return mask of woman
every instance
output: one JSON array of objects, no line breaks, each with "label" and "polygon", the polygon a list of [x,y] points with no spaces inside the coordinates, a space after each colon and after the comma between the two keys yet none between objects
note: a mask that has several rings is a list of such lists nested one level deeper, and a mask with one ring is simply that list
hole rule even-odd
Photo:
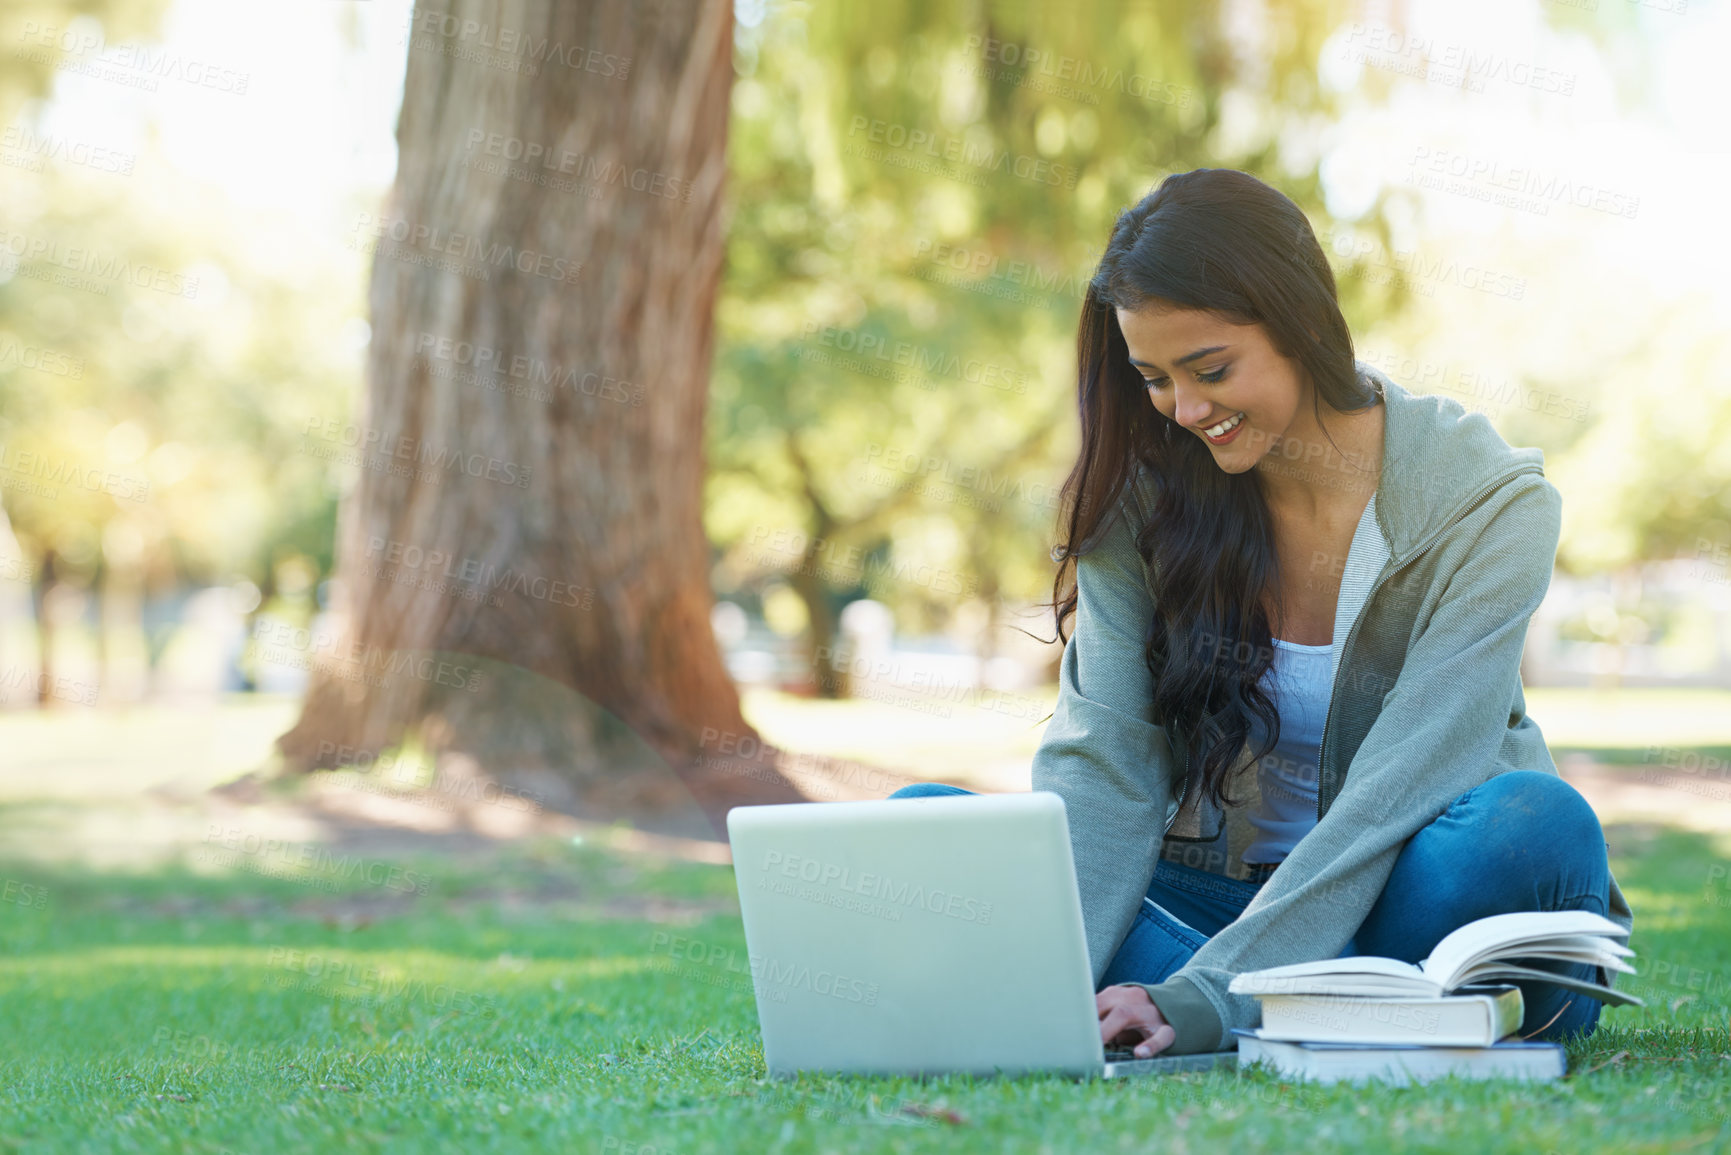
[{"label": "woman", "polygon": [[[1054,558],[1075,563],[1075,586],[1065,597],[1061,563],[1052,598],[1062,640],[1067,616],[1077,619],[1061,655],[1059,700],[1032,767],[1032,786],[1064,797],[1105,1043],[1148,1055],[1230,1049],[1230,1028],[1256,1025],[1257,1002],[1226,990],[1239,972],[1348,953],[1421,961],[1448,931],[1494,913],[1585,908],[1632,927],[1594,811],[1557,773],[1537,725],[1527,716],[1518,672],[1527,624],[1549,585],[1560,525],[1560,495],[1544,478],[1539,450],[1510,448],[1485,418],[1448,399],[1410,393],[1355,357],[1330,268],[1305,216],[1289,198],[1241,171],[1201,169],[1171,176],[1118,221],[1085,297],[1078,333],[1081,454],[1065,485],[1068,536]],[[1549,1040],[1594,1029],[1601,1004],[1551,983],[1524,983],[1524,1036]],[[890,797],[968,792],[944,784],[917,783]]]}]

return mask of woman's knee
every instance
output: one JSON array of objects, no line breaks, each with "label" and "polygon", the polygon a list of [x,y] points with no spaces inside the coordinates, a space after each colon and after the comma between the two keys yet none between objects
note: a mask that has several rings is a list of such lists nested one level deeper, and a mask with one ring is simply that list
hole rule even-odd
[{"label": "woman's knee", "polygon": [[930,797],[953,795],[970,795],[976,793],[967,789],[943,783],[931,782],[916,782],[900,788],[888,795],[887,799]]},{"label": "woman's knee", "polygon": [[1601,853],[1604,848],[1603,832],[1595,812],[1582,794],[1559,776],[1539,771],[1521,770],[1501,773],[1475,789],[1468,798],[1475,811],[1522,842],[1531,838],[1552,846],[1579,846]]},{"label": "woman's knee", "polygon": [[1440,817],[1418,832],[1403,849],[1382,895],[1359,930],[1355,943],[1362,952],[1417,961],[1446,933],[1479,918],[1515,911],[1585,909],[1604,914],[1609,904],[1609,866],[1602,832],[1595,814],[1579,792],[1555,775],[1526,771],[1508,771],[1461,795]]},{"label": "woman's knee", "polygon": [[1453,890],[1506,893],[1509,898],[1532,891],[1514,910],[1537,900],[1543,909],[1608,901],[1608,858],[1601,825],[1584,796],[1558,776],[1534,771],[1508,771],[1470,791],[1414,840],[1413,850],[1440,897]]}]

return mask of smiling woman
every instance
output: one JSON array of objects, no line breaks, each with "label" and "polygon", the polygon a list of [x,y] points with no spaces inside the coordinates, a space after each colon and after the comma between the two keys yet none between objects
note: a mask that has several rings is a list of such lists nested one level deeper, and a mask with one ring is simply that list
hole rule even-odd
[{"label": "smiling woman", "polygon": [[[1082,520],[1102,495],[1118,492],[1138,462],[1167,483],[1154,516],[1162,531],[1147,535],[1163,632],[1186,641],[1171,647],[1156,693],[1156,713],[1194,727],[1218,714],[1219,732],[1202,751],[1198,785],[1221,804],[1232,758],[1258,720],[1271,730],[1257,756],[1274,751],[1279,718],[1261,683],[1275,661],[1273,640],[1326,645],[1331,640],[1337,585],[1315,580],[1313,557],[1344,557],[1374,487],[1382,436],[1379,396],[1356,371],[1351,336],[1338,307],[1332,271],[1301,209],[1278,191],[1242,171],[1203,169],[1171,177],[1137,207],[1121,214],[1088,294],[1078,342],[1084,447],[1066,488],[1083,496],[1070,513],[1070,541],[1083,542],[1106,519]],[[1219,662],[1207,640],[1227,638],[1247,661]],[[1060,603],[1062,568],[1053,587],[1060,623],[1075,606],[1074,593]],[[1343,476],[1362,483],[1343,491],[1334,483]]]},{"label": "smiling woman", "polygon": [[[1327,261],[1302,211],[1280,192],[1240,171],[1205,169],[1174,175],[1118,219],[1088,290],[1078,330],[1079,460],[1063,488],[1067,517],[1053,599],[1060,636],[1074,615],[1060,664],[1058,700],[1031,767],[1031,787],[1064,798],[1104,1044],[1178,1053],[1231,1049],[1231,1028],[1256,1026],[1260,1007],[1228,988],[1237,973],[1360,952],[1418,962],[1451,930],[1496,913],[1586,909],[1632,927],[1593,808],[1558,774],[1538,726],[1527,716],[1518,670],[1528,622],[1547,590],[1561,527],[1561,494],[1544,478],[1541,452],[1510,447],[1484,417],[1445,397],[1414,395],[1355,357]],[[1593,1031],[1600,1005],[1553,981],[1520,984],[1527,1037],[1556,1038]],[[1570,964],[1572,977],[1605,982],[1588,964]]]}]

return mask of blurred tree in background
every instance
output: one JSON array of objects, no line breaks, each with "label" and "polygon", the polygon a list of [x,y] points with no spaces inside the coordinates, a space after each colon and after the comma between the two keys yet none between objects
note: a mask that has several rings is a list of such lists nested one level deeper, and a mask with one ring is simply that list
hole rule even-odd
[{"label": "blurred tree in background", "polygon": [[[617,4],[465,1],[414,22],[399,131],[399,172],[383,218],[394,224],[373,254],[372,327],[363,444],[375,447],[344,512],[339,549],[343,653],[359,653],[358,669],[398,672],[404,656],[437,658],[436,673],[371,679],[326,666],[315,668],[300,721],[279,744],[296,769],[328,767],[394,746],[416,728],[434,759],[459,758],[509,780],[555,773],[569,781],[571,802],[606,811],[666,808],[692,797],[717,824],[732,804],[800,800],[767,758],[743,759],[702,736],[749,734],[712,631],[701,521],[701,426],[711,367],[714,299],[723,250],[721,213],[733,28],[730,5],[695,5],[688,14]],[[430,250],[455,260],[404,260],[398,233]]]},{"label": "blurred tree in background", "polygon": [[[1074,335],[1081,298],[1114,219],[1169,173],[1207,166],[1241,168],[1275,184],[1321,220],[1317,134],[1339,111],[1313,75],[1323,39],[1349,9],[1340,3],[1285,4],[1267,11],[1261,51],[1247,50],[1224,5],[1169,2],[1129,9],[1113,4],[936,9],[919,5],[784,5],[743,32],[734,102],[729,273],[721,306],[723,341],[709,431],[709,535],[721,552],[714,585],[748,602],[782,586],[798,595],[806,645],[822,694],[843,692],[833,659],[839,607],[865,595],[889,604],[910,632],[940,629],[961,605],[972,609],[982,660],[991,656],[1004,606],[1049,597],[1060,485],[1076,453]],[[1404,282],[1366,283],[1341,270],[1344,304],[1353,323],[1399,307],[1410,290]],[[1387,236],[1374,209],[1359,224],[1373,236]]]},{"label": "blurred tree in background", "polygon": [[[40,664],[51,679],[65,603],[89,596],[97,609],[94,642],[105,678],[124,668],[127,701],[162,654],[190,591],[247,577],[262,588],[253,602],[276,595],[278,573],[292,574],[289,592],[310,606],[312,581],[331,568],[336,505],[331,464],[295,451],[309,416],[344,410],[355,384],[349,361],[364,338],[357,285],[342,261],[277,243],[277,222],[246,211],[160,162],[154,130],[136,155],[66,138],[45,125],[44,105],[60,63],[83,46],[150,39],[168,0],[85,0],[11,7],[0,30],[0,119],[6,124],[0,185],[0,495],[17,541],[16,574],[33,584]],[[17,639],[0,638],[0,650],[17,660]]]},{"label": "blurred tree in background", "polygon": [[[887,605],[904,634],[954,633],[984,659],[1049,591],[1059,486],[1075,454],[1073,327],[1083,288],[1115,216],[1173,172],[1209,165],[1255,172],[1299,201],[1322,235],[1361,354],[1416,391],[1442,391],[1489,413],[1512,443],[1539,445],[1566,499],[1561,566],[1577,574],[1723,549],[1731,539],[1731,348],[1716,312],[1604,277],[1545,274],[1577,267],[1568,227],[1471,233],[1413,181],[1352,199],[1350,151],[1427,137],[1382,103],[1419,81],[1371,67],[1342,80],[1334,61],[1363,14],[1343,3],[958,8],[742,2],[679,71],[700,30],[673,5],[560,7],[571,42],[634,58],[628,79],[523,76],[436,49],[410,52],[399,192],[384,205],[357,180],[353,211],[582,264],[574,283],[509,272],[485,281],[329,238],[308,245],[277,216],[235,202],[166,163],[155,123],[124,166],[72,165],[53,153],[52,91],[65,54],[60,34],[149,41],[168,0],[44,0],[0,12],[0,593],[27,586],[34,634],[0,628],[3,666],[96,660],[106,701],[127,701],[170,647],[187,600],[201,590],[238,588],[242,607],[308,626],[322,588],[362,652],[437,657],[486,672],[487,691],[321,675],[286,750],[301,767],[410,739],[505,774],[536,769],[645,800],[715,753],[704,736],[752,741],[708,632],[711,592],[763,616],[802,648],[820,694],[841,694],[839,612],[863,596]],[[494,136],[547,143],[598,162],[708,180],[701,209],[621,188],[602,199],[485,170]],[[1539,20],[1579,31],[1635,107],[1651,81],[1628,10],[1539,5]],[[458,473],[414,482],[346,443],[367,433],[511,465],[526,488]],[[501,575],[529,589],[494,604],[414,585],[442,575],[400,564],[408,550]],[[1482,253],[1534,285],[1523,304],[1457,290],[1444,270]],[[524,396],[507,358],[579,373],[547,402]],[[785,789],[767,764],[711,773],[712,789]],[[524,4],[476,21],[541,29],[554,8]],[[507,357],[491,375],[445,351],[466,343]]]}]

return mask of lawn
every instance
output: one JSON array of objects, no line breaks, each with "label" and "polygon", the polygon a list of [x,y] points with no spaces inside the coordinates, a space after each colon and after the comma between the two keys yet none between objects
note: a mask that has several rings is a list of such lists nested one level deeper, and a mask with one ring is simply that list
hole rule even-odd
[{"label": "lawn", "polygon": [[[1195,1150],[1731,1151],[1731,830],[1687,830],[1641,818],[1607,823],[1615,871],[1636,912],[1634,989],[1649,1005],[1608,1010],[1597,1034],[1571,1048],[1569,1078],[1541,1086],[1458,1084],[1399,1090],[1306,1087],[1224,1072],[1113,1084],[1021,1079],[766,1079],[731,867],[659,857],[598,836],[451,840],[335,830],[293,797],[216,799],[205,790],[252,767],[294,707],[259,695],[188,715],[171,709],[0,718],[0,1151],[592,1151],[634,1155],[693,1155],[698,1152]],[[748,696],[760,725],[883,756],[893,735],[903,755],[889,763],[932,778],[964,747],[987,782],[1026,754],[1029,720],[1004,709],[954,713],[948,735],[897,726],[899,706],[816,703]],[[1653,697],[1633,704],[1557,691],[1544,704],[1554,747],[1624,752],[1632,775],[1646,744],[1712,753],[1730,742],[1708,701]],[[1706,803],[1684,791],[1664,813]]]},{"label": "lawn", "polygon": [[1598,1034],[1571,1049],[1569,1078],[1543,1086],[1452,1084],[1402,1090],[1298,1087],[1257,1074],[1214,1073],[1110,1084],[1047,1079],[805,1079],[791,1085],[767,1082],[743,959],[731,867],[652,860],[567,842],[514,843],[486,859],[316,860],[241,847],[224,872],[171,868],[115,875],[22,863],[1,868],[0,939],[0,1146],[17,1151],[592,1151],[639,1155],[697,1152],[1195,1150],[1671,1151],[1731,1149],[1731,1055],[1726,1006],[1731,977],[1731,892],[1724,848],[1705,836],[1653,828],[1613,829],[1614,867],[1637,911],[1638,991],[1649,1006],[1608,1011]]}]

